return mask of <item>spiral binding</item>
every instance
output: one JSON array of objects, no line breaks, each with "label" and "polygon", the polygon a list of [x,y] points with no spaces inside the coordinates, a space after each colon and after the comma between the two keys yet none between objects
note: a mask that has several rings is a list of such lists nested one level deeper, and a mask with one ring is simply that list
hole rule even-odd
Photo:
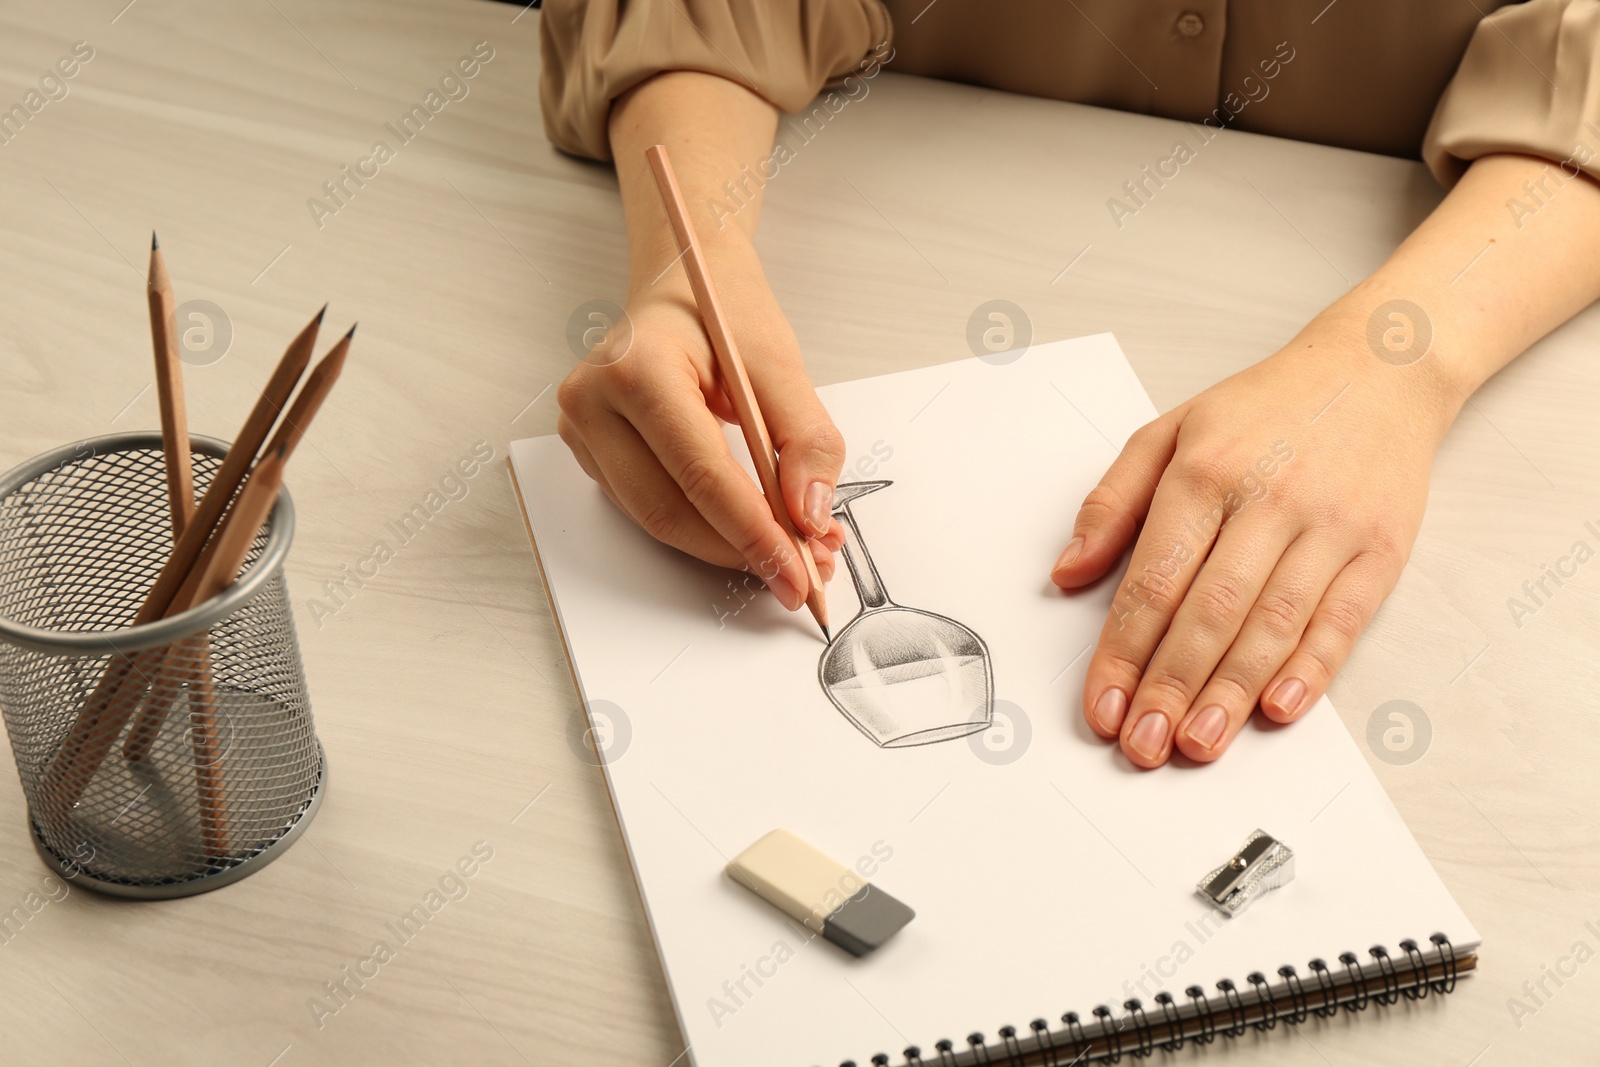
[{"label": "spiral binding", "polygon": [[[1218,1037],[1237,1038],[1251,1031],[1269,1031],[1282,1019],[1298,1027],[1313,1016],[1327,1020],[1342,1010],[1356,1013],[1376,1004],[1387,1006],[1453,992],[1459,974],[1476,967],[1475,955],[1459,956],[1447,936],[1437,932],[1429,938],[1432,959],[1413,939],[1399,942],[1403,960],[1380,945],[1370,948],[1366,965],[1352,951],[1339,954],[1340,972],[1318,957],[1307,963],[1308,977],[1289,964],[1278,968],[1276,986],[1261,971],[1247,974],[1248,990],[1227,979],[1220,980],[1211,995],[1198,985],[1185,988],[1186,1004],[1164,990],[1155,995],[1152,1009],[1136,998],[1125,1001],[1120,1019],[1106,1004],[1093,1007],[1088,1024],[1076,1011],[1063,1014],[1057,1027],[1042,1019],[1033,1020],[1025,1032],[1008,1025],[998,1030],[998,1040],[991,1044],[981,1032],[968,1035],[963,1049],[947,1038],[936,1041],[932,1058],[925,1058],[919,1046],[904,1049],[902,1067],[1072,1067],[1091,1062],[1118,1063],[1125,1056],[1143,1060],[1158,1050],[1178,1051],[1188,1040],[1205,1047]],[[892,1067],[890,1054],[879,1052],[869,1059],[873,1067]],[[843,1061],[839,1067],[857,1067],[855,1061]]]}]

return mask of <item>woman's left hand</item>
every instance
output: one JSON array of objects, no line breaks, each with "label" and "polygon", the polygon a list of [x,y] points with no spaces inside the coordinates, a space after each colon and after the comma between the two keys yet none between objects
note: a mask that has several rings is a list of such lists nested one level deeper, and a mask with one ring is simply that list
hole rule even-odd
[{"label": "woman's left hand", "polygon": [[1176,747],[1194,760],[1212,761],[1224,752],[1257,706],[1275,723],[1295,721],[1324,693],[1406,562],[1424,513],[1432,455],[1463,399],[1432,365],[1397,366],[1376,357],[1358,326],[1310,326],[1290,347],[1205,391],[1137,431],[1083,505],[1052,579],[1065,590],[1090,584],[1114,566],[1137,533],[1137,543],[1088,669],[1082,707],[1089,725],[1104,738],[1119,738],[1123,752],[1139,767],[1159,767]]}]

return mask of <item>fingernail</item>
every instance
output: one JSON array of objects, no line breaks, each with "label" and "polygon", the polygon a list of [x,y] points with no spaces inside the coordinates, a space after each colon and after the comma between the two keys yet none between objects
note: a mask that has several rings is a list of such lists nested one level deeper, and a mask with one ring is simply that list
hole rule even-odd
[{"label": "fingernail", "polygon": [[1080,535],[1074,537],[1064,549],[1052,569],[1052,573],[1072,565],[1081,554],[1085,543],[1084,537]]},{"label": "fingernail", "polygon": [[1106,690],[1099,698],[1094,710],[1096,720],[1107,733],[1119,733],[1127,708],[1127,698],[1121,690],[1114,688]]},{"label": "fingernail", "polygon": [[1279,683],[1268,698],[1281,714],[1292,717],[1298,714],[1306,693],[1306,686],[1300,679],[1291,677]]},{"label": "fingernail", "polygon": [[796,586],[785,576],[780,571],[765,583],[787,610],[793,611],[798,609],[805,600]]},{"label": "fingernail", "polygon": [[1227,716],[1223,708],[1217,705],[1211,705],[1202,710],[1189,725],[1185,732],[1190,739],[1207,749],[1213,748],[1220,739],[1226,726]]},{"label": "fingernail", "polygon": [[1130,746],[1145,759],[1153,761],[1161,757],[1169,729],[1169,724],[1166,716],[1159,712],[1149,712],[1136,724],[1129,738]]},{"label": "fingernail", "polygon": [[820,535],[827,533],[829,527],[833,488],[825,482],[815,480],[806,489],[804,501],[806,517],[813,533]]}]

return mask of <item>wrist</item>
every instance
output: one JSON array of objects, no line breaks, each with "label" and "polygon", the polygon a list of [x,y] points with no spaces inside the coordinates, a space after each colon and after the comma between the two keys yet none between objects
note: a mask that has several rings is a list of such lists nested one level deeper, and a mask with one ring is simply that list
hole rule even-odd
[{"label": "wrist", "polygon": [[1463,373],[1463,364],[1440,345],[1438,315],[1428,313],[1440,303],[1432,299],[1413,300],[1395,294],[1392,287],[1380,287],[1362,283],[1313,319],[1288,347],[1329,368],[1345,383],[1358,383],[1405,406],[1415,422],[1430,429],[1435,437],[1441,439],[1478,383]]},{"label": "wrist", "polygon": [[[628,291],[630,304],[662,301],[694,303],[693,294],[676,240],[670,228],[663,224],[662,229],[638,237],[632,242]],[[735,292],[747,292],[753,285],[768,293],[764,272],[750,238],[742,232],[730,227],[721,232],[697,232],[701,252],[719,298],[726,299]]]},{"label": "wrist", "polygon": [[1423,279],[1416,271],[1385,268],[1362,282],[1323,313],[1359,329],[1367,349],[1383,364],[1414,372],[1408,375],[1419,386],[1430,387],[1441,394],[1453,412],[1516,353],[1472,325],[1483,316],[1484,309],[1450,286]]}]

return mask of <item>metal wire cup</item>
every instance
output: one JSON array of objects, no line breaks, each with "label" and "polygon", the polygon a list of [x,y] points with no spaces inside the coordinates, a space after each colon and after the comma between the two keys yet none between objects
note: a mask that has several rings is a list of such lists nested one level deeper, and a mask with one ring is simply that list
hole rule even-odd
[{"label": "metal wire cup", "polygon": [[[293,505],[285,491],[250,551],[241,579],[221,594],[176,616],[140,626],[129,626],[172,548],[161,435],[130,432],[89,439],[43,454],[0,477],[0,705],[24,792],[36,847],[48,865],[90,887],[125,897],[166,898],[205,892],[246,876],[277,857],[301,833],[320,805],[326,759],[315,732],[283,571],[294,529]],[[49,768],[107,668],[133,665],[137,676],[131,693],[143,696],[97,767],[80,768],[68,789]],[[228,449],[225,441],[193,436],[195,487],[203,492]]]}]

